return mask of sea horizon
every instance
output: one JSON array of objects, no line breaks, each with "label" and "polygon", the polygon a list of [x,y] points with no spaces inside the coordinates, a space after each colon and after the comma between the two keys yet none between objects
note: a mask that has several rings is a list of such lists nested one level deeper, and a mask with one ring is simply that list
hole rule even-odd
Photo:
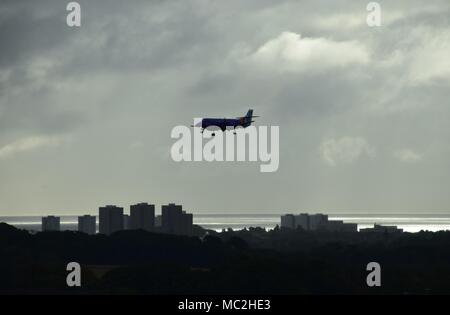
[{"label": "sea horizon", "polygon": [[[439,213],[433,214],[407,214],[401,213],[379,214],[357,214],[334,213],[328,215],[330,220],[341,220],[347,223],[354,223],[358,224],[358,229],[373,227],[374,224],[387,225],[394,225],[402,229],[406,232],[433,231],[431,232],[450,230],[450,214]],[[216,213],[212,214],[202,213],[194,214],[194,224],[198,225],[206,229],[219,231],[230,228],[237,230],[253,227],[258,227],[266,229],[273,229],[276,225],[280,225],[280,216],[283,214],[252,214]],[[18,228],[33,231],[41,231],[41,218],[46,215],[30,215],[28,216],[0,216],[0,221],[14,226]],[[61,217],[61,230],[77,230],[77,218],[79,215],[55,215]],[[96,213],[97,219],[98,224],[98,216]]]}]

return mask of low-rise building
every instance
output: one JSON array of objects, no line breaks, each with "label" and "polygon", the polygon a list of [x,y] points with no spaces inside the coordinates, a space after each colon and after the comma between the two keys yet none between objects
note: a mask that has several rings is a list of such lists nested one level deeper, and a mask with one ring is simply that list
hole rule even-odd
[{"label": "low-rise building", "polygon": [[343,221],[339,220],[330,220],[326,222],[319,225],[317,229],[320,230],[332,232],[356,232],[358,231],[357,224],[351,223],[344,223]]},{"label": "low-rise building", "polygon": [[351,223],[344,223],[343,221],[335,220],[328,220],[328,215],[322,214],[316,214],[310,215],[306,213],[302,213],[298,215],[288,214],[281,216],[281,227],[284,228],[295,229],[300,228],[306,231],[328,231],[351,232],[357,232],[358,228],[357,224]]},{"label": "low-rise building", "polygon": [[48,216],[46,217],[42,217],[42,231],[60,231],[60,217],[52,216]]},{"label": "low-rise building", "polygon": [[294,229],[295,227],[295,216],[292,214],[281,215],[281,228],[285,228]]},{"label": "low-rise building", "polygon": [[403,229],[396,228],[398,227],[396,226],[384,226],[376,224],[375,224],[373,228],[368,228],[360,229],[360,232],[367,233],[402,233],[403,231]]},{"label": "low-rise building", "polygon": [[309,216],[309,229],[312,230],[316,230],[322,225],[327,223],[328,221],[328,215],[320,214],[320,213],[318,214],[314,214]]},{"label": "low-rise building", "polygon": [[306,230],[310,230],[310,216],[306,213],[302,213],[300,214],[295,216],[295,222],[294,226],[295,228],[299,228],[299,227],[306,231]]},{"label": "low-rise building", "polygon": [[92,235],[96,233],[96,216],[86,215],[82,216],[78,216],[78,231],[81,232],[91,235]]}]

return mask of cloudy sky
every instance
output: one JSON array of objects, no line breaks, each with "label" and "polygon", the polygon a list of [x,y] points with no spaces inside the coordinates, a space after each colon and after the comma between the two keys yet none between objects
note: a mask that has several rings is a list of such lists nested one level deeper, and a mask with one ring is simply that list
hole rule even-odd
[{"label": "cloudy sky", "polygon": [[[450,4],[449,0],[417,1],[381,1],[382,27],[367,27],[366,1],[271,1],[265,0],[81,1],[81,28],[71,28],[66,25],[66,1],[32,1],[2,0],[0,8],[0,215],[95,213],[101,204],[126,205],[145,200],[157,204],[176,202],[195,213],[228,212],[265,213],[302,211],[336,213],[450,213]],[[175,163],[170,156],[172,128],[177,125],[191,125],[194,117],[234,117],[243,114],[251,107],[260,118],[257,124],[280,126],[280,167],[276,173],[260,173],[259,163]]]}]

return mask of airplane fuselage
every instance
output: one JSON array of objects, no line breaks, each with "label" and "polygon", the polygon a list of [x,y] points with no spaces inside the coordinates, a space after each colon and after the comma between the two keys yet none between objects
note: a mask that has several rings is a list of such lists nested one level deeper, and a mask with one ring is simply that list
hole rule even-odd
[{"label": "airplane fuselage", "polygon": [[242,117],[238,117],[233,119],[227,118],[203,118],[200,122],[196,122],[195,127],[201,127],[202,131],[208,128],[211,129],[220,129],[225,132],[227,129],[235,129],[239,127],[247,128],[254,122],[253,119],[259,116],[253,116],[253,110],[249,109],[246,115]]},{"label": "airplane fuselage", "polygon": [[237,119],[217,118],[204,118],[206,119],[202,119],[201,127],[204,129],[211,127],[215,127],[219,128],[224,131],[228,128],[235,128],[239,126],[247,127],[245,125],[245,121],[242,119]]}]

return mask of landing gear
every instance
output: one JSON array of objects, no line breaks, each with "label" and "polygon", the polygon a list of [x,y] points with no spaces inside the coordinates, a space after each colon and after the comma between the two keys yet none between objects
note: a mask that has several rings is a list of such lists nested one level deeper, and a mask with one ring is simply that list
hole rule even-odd
[{"label": "landing gear", "polygon": [[212,136],[215,137],[215,133],[212,133]]}]

